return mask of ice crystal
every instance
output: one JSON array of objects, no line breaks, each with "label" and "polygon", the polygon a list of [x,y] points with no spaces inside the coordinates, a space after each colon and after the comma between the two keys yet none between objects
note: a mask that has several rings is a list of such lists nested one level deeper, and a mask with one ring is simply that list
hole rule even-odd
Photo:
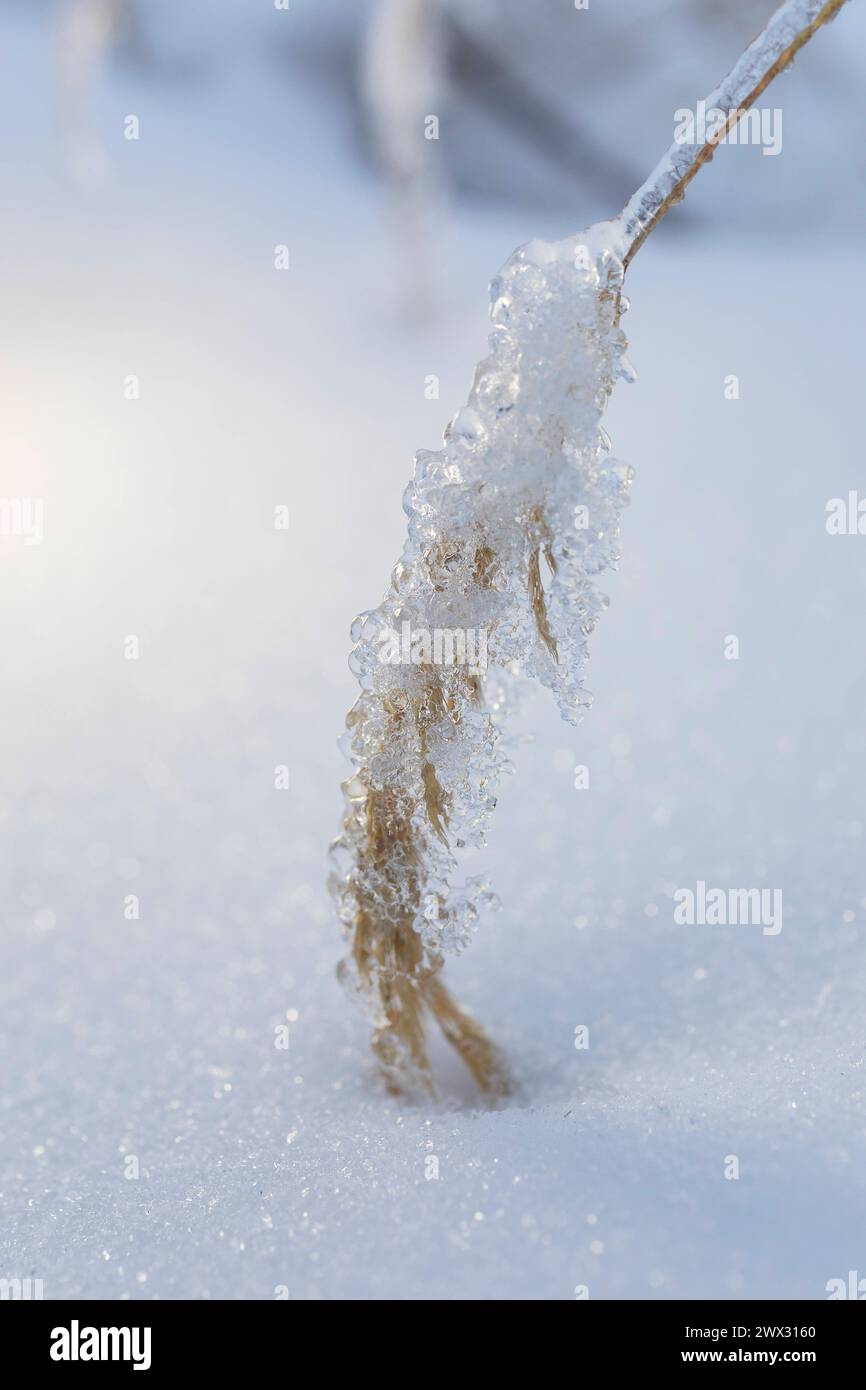
[{"label": "ice crystal", "polygon": [[623,267],[611,223],[555,244],[533,241],[515,252],[492,283],[490,354],[479,364],[467,403],[447,426],[442,449],[417,453],[413,479],[403,496],[409,534],[383,602],[353,623],[351,666],[361,686],[342,744],[355,769],[344,785],[346,820],[332,848],[332,886],[340,917],[353,936],[353,951],[340,972],[349,989],[364,1001],[375,1023],[374,1046],[390,1080],[427,1071],[420,1017],[430,1007],[482,1082],[498,1069],[484,1035],[472,1037],[467,1054],[462,1028],[478,1032],[460,1011],[454,1037],[441,1013],[443,986],[435,979],[444,951],[464,947],[492,894],[481,879],[454,886],[459,848],[482,844],[505,760],[500,736],[516,679],[533,676],[551,690],[566,721],[577,722],[591,699],[582,682],[589,637],[606,602],[594,577],[616,563],[620,515],[627,498],[632,471],[613,457],[600,419],[617,378],[631,378],[621,328]]}]

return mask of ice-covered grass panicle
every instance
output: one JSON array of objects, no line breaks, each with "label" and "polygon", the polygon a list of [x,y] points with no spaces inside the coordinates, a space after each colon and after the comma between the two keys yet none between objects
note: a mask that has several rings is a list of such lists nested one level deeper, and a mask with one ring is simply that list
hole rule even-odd
[{"label": "ice-covered grass panicle", "polygon": [[605,603],[594,576],[616,563],[619,520],[631,479],[631,471],[612,457],[600,420],[616,379],[630,376],[621,324],[624,268],[730,129],[822,25],[835,17],[845,0],[786,0],[705,104],[728,112],[725,124],[702,145],[673,144],[617,220],[557,243],[531,242],[513,254],[492,284],[490,355],[478,366],[469,399],[447,428],[442,450],[419,453],[403,503],[409,519],[407,542],[381,606],[355,619],[351,663],[362,690],[347,719],[344,749],[354,769],[344,785],[344,825],[332,848],[331,887],[352,948],[339,973],[374,1021],[373,1046],[391,1090],[433,1086],[424,1038],[425,1014],[432,1013],[483,1089],[502,1093],[509,1087],[502,1059],[475,1022],[453,1002],[440,978],[444,951],[466,945],[481,909],[492,902],[491,890],[477,878],[455,887],[458,850],[482,843],[505,759],[500,738],[516,677],[533,676],[552,690],[565,720],[577,722],[590,699],[582,684],[587,639]]},{"label": "ice-covered grass panicle", "polygon": [[[419,453],[403,503],[409,519],[407,541],[382,605],[355,620],[351,664],[362,689],[348,719],[344,747],[355,769],[344,785],[346,819],[332,850],[332,889],[353,944],[341,976],[368,1008],[374,1023],[374,1048],[392,1088],[431,1081],[423,1034],[423,1014],[432,1013],[484,1088],[501,1091],[508,1085],[500,1058],[474,1022],[453,1003],[439,977],[444,951],[466,945],[479,913],[493,898],[481,879],[453,885],[459,849],[482,842],[505,758],[500,735],[515,677],[533,675],[552,690],[565,719],[576,723],[591,699],[583,685],[586,642],[606,601],[594,583],[597,572],[616,563],[619,517],[627,498],[631,471],[612,457],[600,419],[617,377],[630,376],[620,325],[623,264],[612,248],[612,228],[602,228],[555,244],[533,241],[512,256],[492,284],[490,354],[479,364],[467,403],[447,427],[442,450]],[[485,656],[485,669],[460,659],[458,636]],[[436,660],[437,633],[450,635],[444,659]]]}]

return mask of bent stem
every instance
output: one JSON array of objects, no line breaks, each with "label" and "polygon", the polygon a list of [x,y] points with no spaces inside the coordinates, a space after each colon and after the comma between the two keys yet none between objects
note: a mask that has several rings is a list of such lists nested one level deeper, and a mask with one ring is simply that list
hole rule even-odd
[{"label": "bent stem", "polygon": [[[423,820],[446,850],[451,804],[431,753],[431,732],[445,722],[460,723],[455,699],[432,668],[423,689],[410,700],[401,692],[383,698],[385,752],[390,739],[411,726],[421,769],[418,792],[373,785],[363,777],[360,792],[351,794],[350,815],[363,827],[351,909],[352,957],[360,985],[374,999],[376,1024],[372,1045],[391,1092],[403,1091],[409,1069],[430,1093],[435,1094],[424,1036],[425,1015],[431,1013],[483,1090],[504,1095],[510,1087],[500,1054],[481,1029],[452,999],[441,980],[442,955],[425,949],[415,925],[425,891]],[[844,0],[786,0],[705,104],[725,112],[724,123],[702,144],[673,144],[609,229],[612,249],[624,269],[704,164],[710,161],[717,145],[815,33],[841,10]],[[555,664],[561,656],[549,614],[541,570],[542,557],[552,577],[556,575],[554,537],[541,500],[523,513],[525,582],[539,640]],[[495,537],[479,538],[471,574],[472,590],[494,588],[497,565]],[[607,287],[599,291],[599,301],[615,325],[619,319],[619,289]],[[438,553],[427,556],[428,564],[459,556],[461,542],[437,541]],[[482,702],[481,683],[474,675],[464,693],[477,708]],[[365,695],[346,720],[348,729],[364,717]]]},{"label": "bent stem", "polygon": [[748,47],[723,81],[705,100],[705,109],[715,108],[727,113],[725,120],[703,144],[673,143],[644,183],[628,202],[619,219],[622,224],[621,258],[626,269],[650,233],[673,206],[682,200],[687,187],[701,168],[711,160],[717,146],[778,75],[791,65],[797,54],[821,27],[834,18],[847,0],[787,0],[773,15],[762,32]]}]

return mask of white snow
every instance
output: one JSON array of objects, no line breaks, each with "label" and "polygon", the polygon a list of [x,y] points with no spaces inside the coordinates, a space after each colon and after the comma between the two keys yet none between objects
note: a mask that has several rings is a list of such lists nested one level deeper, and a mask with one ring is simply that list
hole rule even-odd
[{"label": "white snow", "polygon": [[[458,1298],[689,1297],[824,1297],[827,1280],[866,1269],[864,641],[866,538],[826,534],[825,502],[865,484],[861,378],[862,253],[827,213],[823,239],[732,234],[646,244],[629,271],[627,332],[638,383],[617,388],[606,421],[617,453],[636,470],[609,612],[591,642],[592,711],[577,731],[562,725],[548,695],[529,700],[520,723],[535,739],[518,747],[479,863],[505,904],[445,976],[506,1050],[523,1089],[499,1110],[478,1110],[457,1065],[448,1061],[441,1105],[402,1105],[381,1094],[361,1022],[333,978],[343,945],[323,883],[345,765],[334,744],[355,686],[346,664],[352,613],[376,603],[405,527],[400,501],[416,445],[435,447],[485,347],[486,278],[519,242],[577,227],[525,225],[522,216],[452,210],[439,317],[425,330],[400,325],[389,294],[390,228],[379,190],[356,179],[328,113],[304,84],[268,87],[244,67],[190,98],[129,73],[107,85],[98,108],[107,121],[142,114],[139,146],[112,145],[112,181],[78,192],[66,182],[50,134],[50,71],[32,18],[2,16],[13,64],[3,107],[24,110],[2,268],[5,333],[2,496],[45,499],[44,544],[2,543],[2,970],[0,974],[0,1277],[42,1277],[47,1297]],[[672,891],[698,882],[783,888],[785,928],[675,926]],[[291,246],[291,271],[272,270],[276,243]],[[126,635],[140,636],[140,661],[122,659]],[[274,530],[273,507],[289,505],[290,531]],[[141,400],[123,399],[127,374],[140,375]],[[290,767],[290,790],[274,790],[275,765]],[[574,790],[575,765],[589,766],[590,789]],[[126,895],[140,896],[140,920],[124,918]],[[739,636],[740,660],[723,657],[727,635]],[[428,374],[440,375],[439,400],[424,398]],[[723,397],[732,372],[741,398]]]}]

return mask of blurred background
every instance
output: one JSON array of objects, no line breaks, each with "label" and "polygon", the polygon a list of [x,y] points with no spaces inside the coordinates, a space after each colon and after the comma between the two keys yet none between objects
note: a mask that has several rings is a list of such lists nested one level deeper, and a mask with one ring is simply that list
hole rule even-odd
[{"label": "blurred background", "polygon": [[[705,96],[767,19],[769,0],[539,0],[293,0],[283,9],[266,0],[4,0],[0,7],[3,234],[0,240],[0,499],[41,503],[41,544],[6,524],[0,540],[2,970],[0,974],[0,1277],[42,1277],[47,1296],[325,1298],[567,1298],[583,1283],[594,1297],[824,1297],[825,1281],[864,1266],[864,955],[864,538],[826,534],[826,501],[866,487],[862,406],[865,12],[852,3],[767,94],[784,115],[782,152],[723,147],[630,267],[628,332],[638,383],[618,388],[607,421],[616,452],[637,470],[609,612],[596,636],[588,678],[597,704],[579,731],[565,729],[544,697],[530,697],[484,862],[505,907],[449,971],[453,986],[509,1051],[523,1090],[502,1112],[482,1111],[445,1057],[439,1106],[405,1107],[380,1095],[360,1021],[333,979],[343,945],[324,890],[325,849],[338,824],[343,764],[334,744],[355,689],[346,664],[350,618],[378,602],[405,535],[400,501],[415,447],[436,447],[485,350],[486,283],[515,245],[615,215],[671,142],[675,111]],[[784,932],[673,926],[672,892],[697,881],[784,888]],[[741,1181],[722,1180],[728,1154],[741,1156]],[[578,1024],[591,1027],[588,1053],[572,1046]],[[590,790],[574,790],[575,766],[590,767]],[[424,1181],[431,1152],[442,1177]]]}]

